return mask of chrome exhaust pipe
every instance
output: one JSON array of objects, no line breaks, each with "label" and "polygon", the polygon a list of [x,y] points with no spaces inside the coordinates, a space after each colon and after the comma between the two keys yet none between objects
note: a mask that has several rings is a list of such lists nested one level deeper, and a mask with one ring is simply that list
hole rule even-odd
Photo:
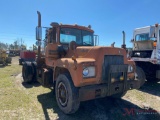
[{"label": "chrome exhaust pipe", "polygon": [[37,12],[38,16],[38,27],[41,27],[41,14],[38,10]]},{"label": "chrome exhaust pipe", "polygon": [[[41,58],[41,47],[42,46],[38,45],[38,56],[37,63],[39,63],[39,62]],[[38,10],[37,12],[38,16],[38,27],[41,27],[41,14]],[[39,42],[41,41],[40,39]],[[39,65],[40,64],[38,64],[38,65]]]},{"label": "chrome exhaust pipe", "polygon": [[123,43],[121,47],[125,49],[126,49],[125,38],[125,33],[126,32],[122,31],[123,37]]}]

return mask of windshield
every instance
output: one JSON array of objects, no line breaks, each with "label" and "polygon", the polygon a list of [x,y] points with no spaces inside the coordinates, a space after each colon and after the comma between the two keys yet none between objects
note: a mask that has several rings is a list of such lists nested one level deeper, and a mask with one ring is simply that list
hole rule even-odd
[{"label": "windshield", "polygon": [[144,33],[142,34],[137,34],[135,38],[136,41],[142,41],[151,40],[155,40],[155,38],[151,37],[149,37],[149,33]]},{"label": "windshield", "polygon": [[83,46],[92,46],[94,45],[93,42],[94,44],[93,39],[93,33],[88,31],[78,29],[70,28],[61,28],[60,33],[60,42],[63,44],[68,44],[72,41],[74,41],[78,44],[76,45]]},{"label": "windshield", "polygon": [[145,33],[141,34],[137,34],[136,37],[136,41],[137,41],[150,40],[149,35],[149,33]]}]

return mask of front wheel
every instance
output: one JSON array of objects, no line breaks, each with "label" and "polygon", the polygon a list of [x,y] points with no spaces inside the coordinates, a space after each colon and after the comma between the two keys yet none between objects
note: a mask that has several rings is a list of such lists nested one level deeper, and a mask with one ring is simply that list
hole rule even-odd
[{"label": "front wheel", "polygon": [[142,70],[143,69],[137,66],[136,67],[136,72],[135,74],[136,80],[137,78],[140,82],[140,87],[145,83],[146,77],[144,71]]},{"label": "front wheel", "polygon": [[78,88],[75,87],[69,74],[60,74],[57,79],[56,82],[56,87],[55,91],[56,93],[56,97],[57,103],[60,109],[66,114],[70,114],[74,113],[78,110],[80,103],[79,99]]}]

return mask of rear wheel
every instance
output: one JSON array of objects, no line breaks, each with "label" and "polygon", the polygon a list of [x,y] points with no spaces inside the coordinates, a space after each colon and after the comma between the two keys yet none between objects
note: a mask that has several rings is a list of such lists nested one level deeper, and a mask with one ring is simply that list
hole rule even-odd
[{"label": "rear wheel", "polygon": [[19,65],[22,65],[22,59],[19,59]]},{"label": "rear wheel", "polygon": [[3,61],[3,66],[6,66],[6,62],[4,58]]},{"label": "rear wheel", "polygon": [[37,82],[37,63],[35,62],[30,63],[32,64],[33,70],[33,82]]},{"label": "rear wheel", "polygon": [[60,74],[57,79],[56,82],[56,87],[55,91],[56,93],[56,97],[57,103],[60,109],[66,114],[70,114],[74,113],[78,110],[80,103],[79,99],[78,88],[74,87],[74,85],[71,78],[69,74]]},{"label": "rear wheel", "polygon": [[31,63],[29,62],[24,62],[22,69],[22,74],[24,82],[29,83],[33,82],[33,68]]}]

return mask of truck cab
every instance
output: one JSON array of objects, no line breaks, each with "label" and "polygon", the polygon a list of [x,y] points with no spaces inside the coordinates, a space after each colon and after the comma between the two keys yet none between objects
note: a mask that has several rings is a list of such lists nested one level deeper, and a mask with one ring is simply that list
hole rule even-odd
[{"label": "truck cab", "polygon": [[155,79],[160,79],[160,25],[158,24],[153,25],[139,28],[136,28],[133,33],[133,37],[132,41],[133,45],[133,50],[131,54],[132,61],[133,59],[139,67],[140,66],[145,72],[148,79],[148,80]]}]

